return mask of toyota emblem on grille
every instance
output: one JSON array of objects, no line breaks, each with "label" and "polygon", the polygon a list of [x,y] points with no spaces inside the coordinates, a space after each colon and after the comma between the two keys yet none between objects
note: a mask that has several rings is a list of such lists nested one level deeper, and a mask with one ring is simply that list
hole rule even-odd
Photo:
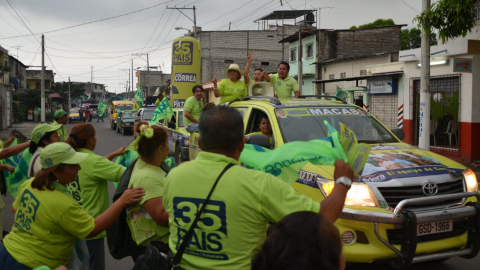
[{"label": "toyota emblem on grille", "polygon": [[428,182],[424,184],[422,188],[424,194],[428,196],[436,195],[438,192],[438,188],[437,184],[430,182]]}]

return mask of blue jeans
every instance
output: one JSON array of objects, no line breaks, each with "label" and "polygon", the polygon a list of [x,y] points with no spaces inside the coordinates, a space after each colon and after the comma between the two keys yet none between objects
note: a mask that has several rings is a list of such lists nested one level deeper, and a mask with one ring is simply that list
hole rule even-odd
[{"label": "blue jeans", "polygon": [[19,270],[31,270],[31,268],[24,265],[15,260],[9,253],[2,243],[1,245],[0,243],[0,270],[8,270],[12,269]]},{"label": "blue jeans", "polygon": [[186,131],[190,133],[195,132],[197,132],[198,134],[199,130],[199,124],[197,123],[193,123],[191,124],[186,127]]},{"label": "blue jeans", "polygon": [[105,270],[105,255],[104,238],[100,238],[102,239],[98,239],[88,240],[86,241],[90,257],[90,270]]}]

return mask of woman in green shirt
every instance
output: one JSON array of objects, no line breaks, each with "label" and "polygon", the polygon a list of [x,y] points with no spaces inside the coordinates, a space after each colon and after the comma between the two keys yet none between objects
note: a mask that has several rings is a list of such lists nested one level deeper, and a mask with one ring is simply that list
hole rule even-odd
[{"label": "woman in green shirt", "polygon": [[[130,185],[134,187],[142,186],[146,193],[141,201],[129,207],[128,211],[127,222],[132,233],[133,240],[140,246],[146,246],[147,242],[155,241],[155,246],[164,252],[168,252],[168,246],[167,246],[169,234],[168,219],[168,215],[163,206],[163,198],[164,184],[166,173],[159,166],[167,157],[169,151],[169,147],[167,141],[168,136],[165,128],[158,126],[151,126],[146,122],[143,121],[136,124],[135,128],[139,136],[130,147],[137,151],[140,156],[135,165],[130,180]],[[142,253],[140,248],[138,253],[131,256],[135,260]]]},{"label": "woman in green shirt", "polygon": [[43,169],[35,177],[28,180],[20,187],[19,194],[13,205],[14,219],[15,223],[11,232],[3,239],[4,246],[0,244],[0,270],[7,270],[14,269],[19,270],[30,269],[45,265],[52,268],[68,264],[76,238],[83,239],[97,235],[113,224],[126,206],[141,200],[144,193],[142,188],[128,189],[123,194],[111,207],[95,219],[88,214],[83,207],[76,202],[68,193],[66,185],[75,181],[77,175],[81,168],[79,164],[88,158],[87,154],[75,152],[68,144],[58,142],[48,145],[41,153],[40,158]]},{"label": "woman in green shirt", "polygon": [[48,145],[56,142],[60,142],[60,137],[57,131],[63,126],[56,125],[40,124],[35,127],[31,133],[31,140],[29,148],[29,152],[33,155],[32,156],[29,162],[28,177],[34,177],[38,171],[40,171],[42,168],[39,157],[44,148]]},{"label": "woman in green shirt", "polygon": [[[109,205],[108,181],[118,182],[120,179],[125,169],[122,165],[116,164],[110,161],[110,160],[124,152],[125,146],[105,157],[97,155],[93,152],[96,146],[96,131],[94,127],[91,123],[78,123],[71,128],[69,137],[66,142],[72,146],[76,151],[87,154],[89,156],[79,165],[84,169],[79,172],[76,180],[72,183],[68,185],[68,191],[85,209],[94,219],[108,209]],[[105,269],[105,255],[104,238],[107,234],[103,232],[92,238],[87,238],[87,245],[90,255],[90,270],[101,270]]]},{"label": "woman in green shirt", "polygon": [[247,85],[239,79],[242,77],[242,72],[237,64],[231,64],[230,67],[225,70],[225,74],[229,77],[228,78],[221,80],[217,87],[217,81],[216,76],[212,81],[214,85],[214,91],[215,97],[220,98],[218,105],[235,100],[235,99],[239,99],[247,95],[248,91]]}]

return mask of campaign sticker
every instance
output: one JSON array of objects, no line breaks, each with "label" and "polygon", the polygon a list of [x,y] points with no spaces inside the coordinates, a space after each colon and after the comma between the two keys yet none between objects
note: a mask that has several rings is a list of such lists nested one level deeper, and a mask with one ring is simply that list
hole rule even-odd
[{"label": "campaign sticker", "polygon": [[309,111],[311,115],[357,115],[361,114],[366,115],[368,114],[364,111],[360,109],[350,108],[311,108],[307,110]]},{"label": "campaign sticker", "polygon": [[176,73],[174,79],[175,82],[181,82],[196,83],[197,81],[197,77],[195,73]]}]

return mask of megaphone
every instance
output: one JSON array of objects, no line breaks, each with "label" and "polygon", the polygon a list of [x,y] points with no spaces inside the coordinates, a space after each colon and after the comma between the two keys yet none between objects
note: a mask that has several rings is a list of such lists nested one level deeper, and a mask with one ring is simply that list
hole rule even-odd
[{"label": "megaphone", "polygon": [[250,83],[248,90],[248,96],[271,96],[273,97],[275,93],[274,92],[274,88],[272,83],[266,82],[256,82],[251,84]]}]

